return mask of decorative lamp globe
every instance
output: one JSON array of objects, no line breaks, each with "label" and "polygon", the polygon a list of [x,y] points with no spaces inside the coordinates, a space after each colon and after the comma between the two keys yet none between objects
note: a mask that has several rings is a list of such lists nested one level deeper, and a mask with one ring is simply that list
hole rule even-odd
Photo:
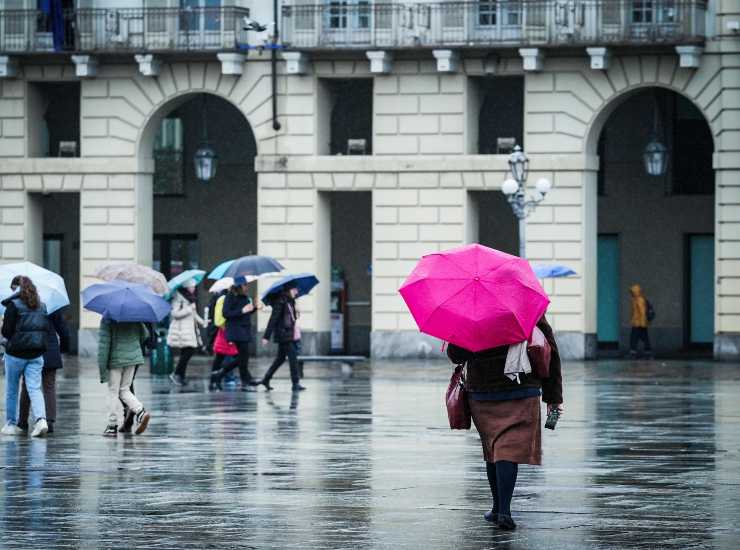
[{"label": "decorative lamp globe", "polygon": [[194,156],[194,162],[196,175],[197,179],[204,182],[208,182],[215,176],[218,163],[218,156],[210,146],[204,143],[196,152]]},{"label": "decorative lamp globe", "polygon": [[507,179],[502,183],[501,188],[503,193],[508,196],[513,195],[519,191],[519,185],[516,180],[511,179]]},{"label": "decorative lamp globe", "polygon": [[646,172],[652,176],[661,176],[665,174],[668,160],[668,149],[656,138],[652,138],[644,150],[643,157]]},{"label": "decorative lamp globe", "polygon": [[551,190],[552,186],[551,182],[546,178],[539,178],[536,183],[536,188],[539,193],[544,196]]}]

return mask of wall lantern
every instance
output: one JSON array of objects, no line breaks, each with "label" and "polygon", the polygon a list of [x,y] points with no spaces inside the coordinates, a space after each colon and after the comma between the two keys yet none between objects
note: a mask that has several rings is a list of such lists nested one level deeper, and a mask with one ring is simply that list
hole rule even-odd
[{"label": "wall lantern", "polygon": [[203,136],[202,141],[194,156],[194,166],[197,179],[203,182],[207,182],[215,177],[218,164],[218,156],[208,142],[206,108],[207,94],[203,94],[202,115],[202,120]]},{"label": "wall lantern", "polygon": [[659,137],[659,105],[657,92],[656,91],[655,99],[654,118],[653,131],[650,139],[643,153],[643,158],[645,169],[648,175],[653,176],[663,176],[667,168],[669,154],[667,148],[662,142]]}]

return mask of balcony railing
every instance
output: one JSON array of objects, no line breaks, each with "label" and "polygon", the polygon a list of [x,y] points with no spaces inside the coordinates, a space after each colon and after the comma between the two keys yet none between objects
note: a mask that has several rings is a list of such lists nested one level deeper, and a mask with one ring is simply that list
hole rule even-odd
[{"label": "balcony railing", "polygon": [[81,9],[63,11],[61,21],[53,21],[49,15],[37,10],[0,10],[0,53],[17,53],[82,52],[86,53],[147,52],[216,50],[220,51],[238,49],[238,44],[247,42],[246,32],[242,28],[242,18],[249,15],[249,9],[232,7],[211,8],[159,8]]},{"label": "balcony railing", "polygon": [[538,46],[596,46],[600,45],[681,44],[703,42],[705,37],[706,0],[480,0],[451,2],[447,1],[412,4],[332,1],[316,5],[295,4],[282,6],[282,37],[285,47],[298,49],[439,47]]}]

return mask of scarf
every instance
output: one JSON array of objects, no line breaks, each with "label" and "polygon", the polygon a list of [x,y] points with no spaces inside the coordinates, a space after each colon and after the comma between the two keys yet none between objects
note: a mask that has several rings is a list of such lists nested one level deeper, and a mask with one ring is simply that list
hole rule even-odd
[{"label": "scarf", "polygon": [[510,345],[507,354],[504,372],[504,375],[511,380],[520,383],[519,375],[523,373],[528,374],[532,372],[531,365],[527,353],[528,342],[526,340],[517,344]]}]

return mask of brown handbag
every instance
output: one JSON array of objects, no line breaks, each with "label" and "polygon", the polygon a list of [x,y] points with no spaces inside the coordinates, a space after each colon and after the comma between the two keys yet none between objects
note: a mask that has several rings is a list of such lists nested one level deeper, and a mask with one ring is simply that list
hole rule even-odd
[{"label": "brown handbag", "polygon": [[446,404],[450,428],[453,429],[466,430],[471,428],[471,415],[468,400],[467,392],[464,386],[463,365],[457,365],[452,375],[446,394]]},{"label": "brown handbag", "polygon": [[532,369],[532,373],[537,377],[541,379],[549,378],[549,369],[551,357],[551,347],[544,334],[537,326],[533,331],[527,347],[527,353]]}]

